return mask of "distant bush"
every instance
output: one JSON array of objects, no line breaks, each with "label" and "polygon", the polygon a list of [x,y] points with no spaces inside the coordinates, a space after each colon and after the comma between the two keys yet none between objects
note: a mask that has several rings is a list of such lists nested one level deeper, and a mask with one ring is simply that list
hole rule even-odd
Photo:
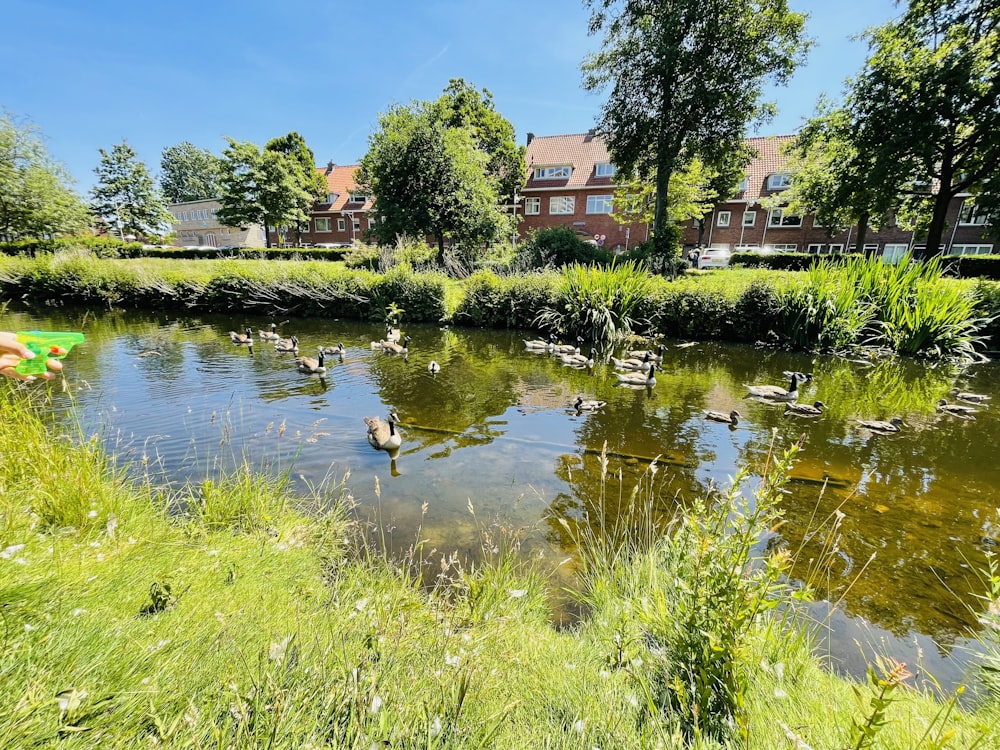
[{"label": "distant bush", "polygon": [[186,248],[149,248],[141,249],[141,257],[192,260],[208,259],[212,260],[223,259],[298,260],[319,260],[336,261],[344,259],[345,249],[338,248],[309,248],[280,247],[276,248],[231,248],[227,249],[211,248],[190,249]]},{"label": "distant bush", "polygon": [[553,273],[536,273],[513,276],[499,276],[489,271],[478,271],[465,281],[465,293],[453,317],[456,324],[497,328],[533,328],[536,314],[556,298],[559,277]]},{"label": "distant bush", "polygon": [[968,256],[945,256],[943,260],[946,268],[961,278],[983,278],[1000,280],[1000,255],[973,255]]},{"label": "distant bush", "polygon": [[864,258],[861,253],[851,253],[835,255],[817,255],[799,252],[778,252],[771,254],[762,254],[751,252],[737,252],[732,254],[729,265],[750,267],[758,267],[778,270],[797,271],[807,270],[820,260],[836,263],[843,263],[853,258]]},{"label": "distant bush", "polygon": [[0,243],[0,253],[8,255],[23,255],[32,256],[66,250],[88,250],[98,257],[109,258],[125,257],[130,258],[139,257],[142,253],[142,244],[138,242],[123,242],[118,239],[106,236],[99,237],[91,236],[48,239],[31,239]]},{"label": "distant bush", "polygon": [[556,268],[575,263],[588,264],[592,263],[607,264],[611,262],[614,256],[611,252],[583,239],[570,227],[561,226],[542,229],[531,234],[518,248],[522,267],[533,269],[550,267]]}]

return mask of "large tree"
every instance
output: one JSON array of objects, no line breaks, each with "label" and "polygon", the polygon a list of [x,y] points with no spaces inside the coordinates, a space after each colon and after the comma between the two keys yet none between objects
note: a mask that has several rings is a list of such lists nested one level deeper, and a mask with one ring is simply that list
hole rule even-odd
[{"label": "large tree", "polygon": [[164,148],[161,157],[160,187],[167,200],[175,203],[214,198],[219,195],[220,187],[219,181],[221,164],[220,158],[207,149],[199,148],[186,141],[179,144]]},{"label": "large tree", "polygon": [[598,129],[606,138],[611,155],[621,174],[654,181],[656,193],[652,233],[657,253],[670,254],[664,225],[667,220],[671,176],[697,156],[710,169],[725,163],[741,148],[748,124],[767,119],[774,107],[761,102],[763,87],[769,81],[783,83],[802,59],[808,46],[803,36],[805,15],[789,11],[786,0],[583,0],[591,10],[590,32],[604,34],[601,50],[584,60],[584,87],[589,90],[611,89],[598,120]]},{"label": "large tree", "polygon": [[5,111],[0,117],[0,239],[13,240],[24,238],[38,238],[80,232],[88,226],[89,213],[85,203],[71,187],[73,181],[64,167],[49,157],[39,129],[30,122],[17,120]]},{"label": "large tree", "polygon": [[109,151],[98,149],[102,159],[94,171],[98,181],[91,192],[93,212],[109,226],[115,228],[122,239],[129,237],[162,236],[173,218],[167,209],[162,195],[156,186],[145,164],[140,160],[132,147],[124,140]]},{"label": "large tree", "polygon": [[1000,5],[994,0],[912,0],[900,19],[881,26],[869,34],[872,53],[849,92],[847,105],[856,117],[854,141],[863,158],[874,166],[874,175],[905,197],[902,211],[926,216],[926,253],[936,255],[946,228],[946,215],[953,198],[964,192],[982,192],[984,204],[1000,189],[995,176],[1000,172]]},{"label": "large tree", "polygon": [[281,137],[270,140],[265,146],[265,152],[271,152],[282,156],[284,179],[289,182],[290,189],[288,195],[292,206],[285,225],[293,227],[298,235],[309,219],[309,214],[314,204],[327,194],[327,184],[322,175],[317,171],[314,153],[299,133],[293,131]]}]

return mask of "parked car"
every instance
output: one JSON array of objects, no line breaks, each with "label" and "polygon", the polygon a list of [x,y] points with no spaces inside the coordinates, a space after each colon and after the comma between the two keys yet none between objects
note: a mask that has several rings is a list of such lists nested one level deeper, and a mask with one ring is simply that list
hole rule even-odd
[{"label": "parked car", "polygon": [[719,268],[728,267],[732,253],[726,248],[702,248],[698,257],[697,265],[698,269]]},{"label": "parked car", "polygon": [[338,248],[349,248],[353,246],[349,243],[317,243],[312,247],[317,248],[335,249]]}]

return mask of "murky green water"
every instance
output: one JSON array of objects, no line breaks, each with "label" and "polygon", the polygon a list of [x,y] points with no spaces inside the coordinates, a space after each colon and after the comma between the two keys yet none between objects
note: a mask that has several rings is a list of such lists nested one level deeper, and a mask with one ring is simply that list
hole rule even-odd
[{"label": "murky green water", "polygon": [[[406,359],[370,349],[383,332],[380,326],[333,320],[290,321],[279,332],[299,335],[303,354],[343,341],[347,356],[330,362],[325,378],[296,373],[290,356],[261,341],[252,353],[231,344],[227,331],[268,326],[269,319],[239,316],[33,315],[8,312],[0,321],[2,329],[85,330],[89,339],[66,359],[68,382],[86,432],[100,432],[111,449],[125,460],[141,459],[173,480],[200,479],[246,456],[251,465],[293,469],[300,486],[339,479],[349,470],[348,487],[398,549],[421,537],[429,549],[475,556],[481,545],[481,529],[495,520],[525,531],[523,552],[556,571],[555,582],[568,584],[571,566],[559,566],[574,550],[560,520],[617,523],[612,509],[639,484],[656,511],[668,516],[678,497],[724,483],[741,465],[760,472],[773,437],[781,448],[805,434],[805,446],[789,485],[782,536],[799,553],[801,576],[810,578],[821,596],[840,604],[827,645],[840,664],[856,669],[859,639],[949,681],[961,671],[960,647],[975,619],[966,608],[983,589],[976,576],[985,549],[997,543],[1000,468],[996,448],[1000,431],[1000,365],[978,365],[957,377],[962,388],[994,396],[972,421],[939,415],[934,406],[956,382],[956,373],[915,362],[886,362],[873,367],[838,358],[817,358],[718,344],[668,347],[655,389],[618,387],[609,367],[574,371],[549,355],[526,352],[520,334],[412,326],[410,353]],[[823,400],[827,413],[816,419],[786,417],[782,407],[745,399],[746,383],[780,383],[784,369],[814,372],[799,401]],[[403,422],[404,445],[396,461],[367,445],[363,416],[385,414],[394,406]],[[902,417],[907,425],[899,435],[878,435],[859,428],[855,419]],[[580,393],[609,402],[600,413],[579,415],[567,406]],[[736,430],[704,419],[704,409],[735,410],[744,417]],[[600,454],[606,443],[609,457],[605,510],[594,505],[601,491]],[[843,513],[833,543],[829,531],[836,512]],[[659,469],[651,482],[647,469],[657,455]],[[831,559],[810,574],[810,559]],[[442,365],[436,376],[426,370],[432,358]],[[70,400],[55,388],[57,405]]]}]

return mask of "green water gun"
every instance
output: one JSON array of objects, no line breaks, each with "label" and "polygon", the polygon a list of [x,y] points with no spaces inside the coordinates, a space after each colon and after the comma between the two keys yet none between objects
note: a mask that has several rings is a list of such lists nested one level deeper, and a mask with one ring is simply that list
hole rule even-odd
[{"label": "green water gun", "polygon": [[16,334],[19,341],[37,355],[34,359],[24,359],[15,367],[15,371],[22,375],[36,375],[44,373],[47,368],[46,363],[48,359],[63,359],[75,345],[81,343],[85,340],[84,334],[72,332],[21,331]]}]

